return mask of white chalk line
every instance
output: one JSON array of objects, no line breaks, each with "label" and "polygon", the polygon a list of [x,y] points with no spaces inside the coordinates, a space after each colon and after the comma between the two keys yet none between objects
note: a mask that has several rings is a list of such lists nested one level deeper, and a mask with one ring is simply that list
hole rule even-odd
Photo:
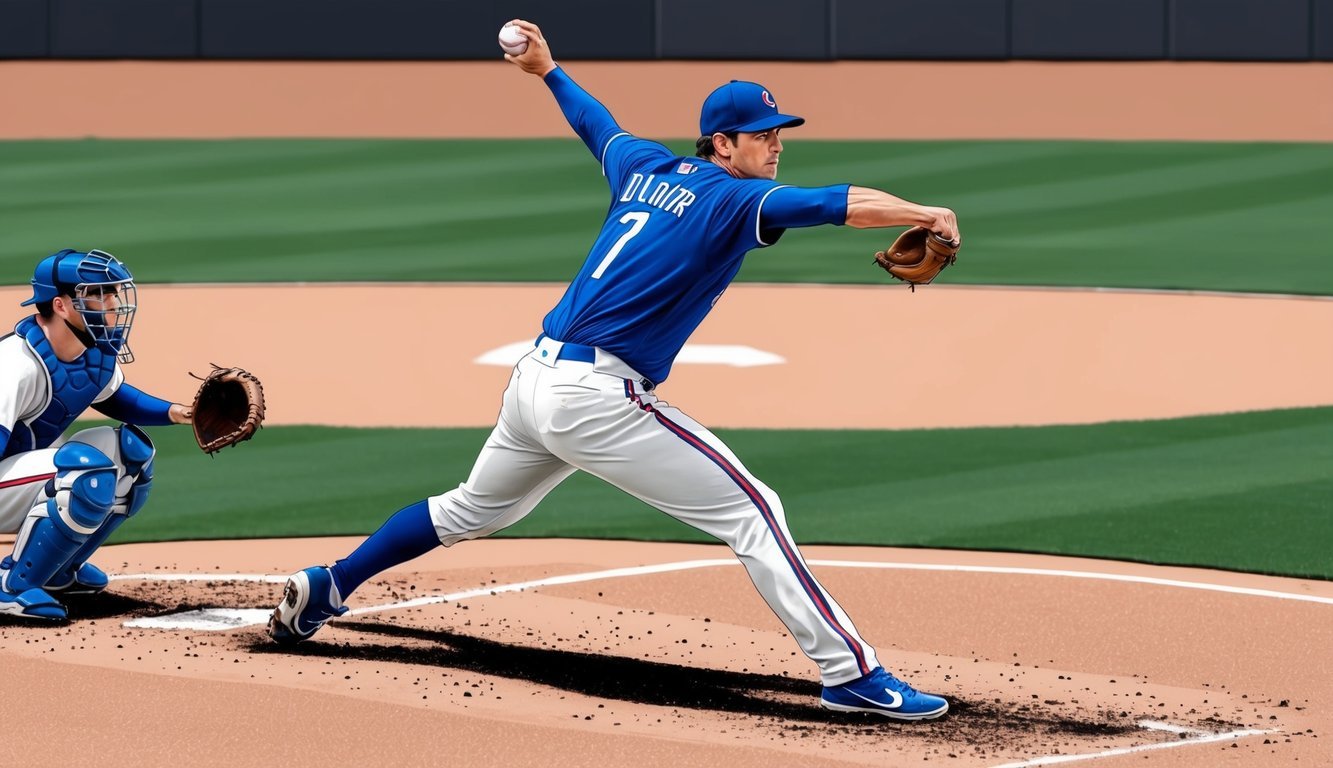
[{"label": "white chalk line", "polygon": [[[1333,598],[1151,577],[1091,572],[1010,567],[828,560],[816,559],[807,562],[818,567],[866,568],[1070,577],[1145,584],[1212,591],[1243,595],[1333,604]],[[542,587],[739,564],[735,559],[705,559],[568,574],[363,607],[350,611],[347,615],[356,616],[463,600]],[[1027,768],[1092,760],[1150,751],[1198,745],[1273,733],[1278,731],[1249,729],[1217,733],[1188,728],[1161,721],[1143,720],[1135,724],[1144,729],[1165,731],[1189,737],[1169,742],[1110,749],[1094,753],[1046,756],[1025,761],[1005,763],[991,768]],[[222,631],[265,624],[271,609],[238,609],[206,608],[162,617],[148,617],[124,622],[127,627],[185,630]],[[283,583],[288,576],[253,574],[124,574],[109,577],[114,580],[171,581],[236,581]]]},{"label": "white chalk line", "polygon": [[[737,565],[735,560],[717,559],[678,562],[563,575],[528,581],[472,589],[441,595],[426,596],[410,600],[363,607],[348,611],[348,617],[404,609],[540,587],[724,565]],[[164,616],[144,617],[124,622],[126,627],[185,630],[222,631],[266,624],[271,610],[214,608],[205,608]],[[109,577],[116,580],[173,581],[225,581],[226,574],[131,574]],[[232,574],[238,581],[284,583],[288,576]]]},{"label": "white chalk line", "polygon": [[[1143,576],[1083,571],[997,566],[985,566],[812,559],[809,564],[821,567],[836,567],[1063,577],[1141,584],[1333,605],[1333,597],[1327,597],[1244,587]],[[735,559],[707,559],[587,572],[474,589],[399,602],[359,608],[349,612],[352,616],[447,602],[544,586],[577,583],[603,579],[636,576],[709,567],[739,565]],[[142,573],[111,575],[110,580],[165,581],[241,581],[271,583],[284,583],[287,575],[233,574],[180,574]]]},{"label": "white chalk line", "polygon": [[809,564],[830,567],[842,567],[961,572],[1018,575],[1055,576],[1163,586],[1280,599],[1310,602],[1329,605],[1333,605],[1333,597],[1326,597],[1252,588],[1144,576],[1068,570],[996,566],[981,566],[860,561],[809,560]]},{"label": "white chalk line", "polygon": [[1248,729],[1217,733],[1185,728],[1164,722],[1144,720],[1137,723],[1140,728],[1190,734],[1190,738],[1180,739],[1175,741],[1111,749],[1092,753],[1047,756],[1024,761],[1004,763],[990,768],[1029,768],[1108,758],[1130,754],[1205,744],[1267,734],[1276,733],[1278,729],[1268,730],[1260,730]]},{"label": "white chalk line", "polygon": [[707,567],[737,565],[738,561],[731,559],[712,559],[629,567],[565,575],[490,587],[484,587],[442,595],[422,597],[403,602],[382,604],[351,610],[348,615],[352,616],[461,600],[494,594],[519,591],[537,587],[577,583],[604,579],[646,575]]}]

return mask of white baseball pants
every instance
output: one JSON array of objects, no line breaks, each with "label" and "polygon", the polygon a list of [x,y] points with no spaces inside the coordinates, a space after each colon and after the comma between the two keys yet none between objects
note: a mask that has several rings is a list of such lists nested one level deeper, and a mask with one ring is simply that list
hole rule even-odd
[{"label": "white baseball pants", "polygon": [[[66,441],[60,440],[53,447],[20,453],[0,461],[0,533],[15,533],[19,531],[25,519],[34,508],[45,504],[44,486],[58,473],[53,460],[56,450]],[[91,445],[106,454],[116,465],[118,474],[117,499],[123,498],[136,478],[127,474],[114,427],[100,426],[82,430],[70,436],[69,441],[81,442]]]},{"label": "white baseball pants", "polygon": [[778,495],[754,477],[716,435],[641,387],[642,377],[613,355],[596,349],[594,363],[561,358],[562,343],[545,338],[516,365],[505,393],[498,422],[479,455],[467,481],[454,490],[429,499],[430,515],[443,545],[490,534],[522,519],[556,486],[578,468],[600,478],[685,523],[730,545],[746,569],[755,586],[807,655],[818,664],[824,685],[837,685],[858,678],[878,665],[874,650],[860,637],[849,618],[810,572],[791,537]]}]

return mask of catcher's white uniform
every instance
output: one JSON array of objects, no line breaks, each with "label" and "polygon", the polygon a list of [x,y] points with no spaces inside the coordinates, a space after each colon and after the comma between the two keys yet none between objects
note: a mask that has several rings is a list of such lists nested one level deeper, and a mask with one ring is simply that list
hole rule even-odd
[{"label": "catcher's white uniform", "polygon": [[[40,619],[64,620],[69,614],[52,592],[96,592],[107,587],[107,576],[86,560],[125,521],[144,505],[151,489],[154,451],[150,438],[137,425],[172,424],[172,404],[126,385],[119,363],[132,360],[127,341],[136,307],[134,279],[123,263],[106,252],[64,249],[38,262],[31,280],[33,295],[21,305],[37,307],[38,314],[20,320],[13,333],[0,340],[0,531],[16,531],[13,553],[0,561],[0,613]],[[64,432],[91,406],[123,425],[82,430],[63,442]]]},{"label": "catcher's white uniform", "polygon": [[[48,480],[55,476],[56,469],[52,458],[62,439],[49,444],[11,452],[17,442],[14,433],[31,434],[30,424],[46,411],[52,400],[52,378],[42,360],[22,336],[12,333],[0,339],[0,428],[6,436],[4,445],[0,447],[0,501],[0,533],[15,533],[34,505],[36,498]],[[112,395],[124,382],[123,372],[117,363],[108,383],[93,398],[94,403],[102,402]],[[95,428],[70,437],[87,442],[87,432],[97,432]]]}]

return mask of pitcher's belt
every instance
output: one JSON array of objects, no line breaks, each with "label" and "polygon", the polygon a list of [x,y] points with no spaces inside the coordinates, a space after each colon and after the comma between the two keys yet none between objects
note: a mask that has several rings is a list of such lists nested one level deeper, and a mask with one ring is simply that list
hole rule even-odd
[{"label": "pitcher's belt", "polygon": [[570,360],[587,363],[594,363],[596,358],[595,347],[585,345],[569,343],[564,343],[561,347],[557,356],[557,360]]},{"label": "pitcher's belt", "polygon": [[[592,346],[573,343],[563,343],[556,357],[556,360],[568,360],[592,364],[596,362],[596,348]],[[645,377],[640,376],[637,381],[645,392],[655,390],[655,382]],[[534,346],[539,345],[544,338],[549,338],[542,334],[535,339]]]},{"label": "pitcher's belt", "polygon": [[[592,346],[560,342],[562,345],[555,360],[569,360],[593,364],[596,359],[596,348]],[[543,333],[534,340],[534,347],[539,346],[542,340],[550,337]]]}]

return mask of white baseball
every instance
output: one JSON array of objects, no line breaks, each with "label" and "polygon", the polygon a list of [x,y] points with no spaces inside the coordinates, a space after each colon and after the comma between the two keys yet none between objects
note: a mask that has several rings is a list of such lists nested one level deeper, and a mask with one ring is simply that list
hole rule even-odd
[{"label": "white baseball", "polygon": [[527,50],[528,41],[518,26],[511,24],[505,24],[499,32],[498,41],[501,48],[505,53],[516,56],[522,54]]}]

